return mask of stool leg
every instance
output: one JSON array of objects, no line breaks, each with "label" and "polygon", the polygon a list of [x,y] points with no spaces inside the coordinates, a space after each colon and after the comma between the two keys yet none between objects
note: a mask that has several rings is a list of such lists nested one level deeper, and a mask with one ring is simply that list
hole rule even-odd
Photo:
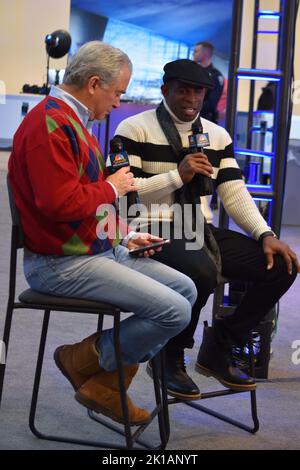
[{"label": "stool leg", "polygon": [[[1,403],[2,396],[5,371],[6,357],[7,357],[11,326],[13,312],[15,305],[15,296],[16,278],[17,256],[17,251],[18,245],[20,241],[20,231],[17,225],[13,224],[12,228],[11,237],[10,267],[9,284],[9,296],[7,305],[7,309],[5,321],[3,338],[4,358],[4,363],[0,365],[0,407]],[[9,189],[9,195],[11,195]],[[9,181],[8,184],[9,187]]]},{"label": "stool leg", "polygon": [[130,426],[128,410],[127,401],[127,396],[124,378],[124,372],[123,368],[122,355],[119,338],[120,330],[120,312],[116,312],[114,319],[114,323],[113,334],[115,351],[119,383],[122,410],[124,418],[124,429],[127,449],[132,449],[134,444],[133,440]]},{"label": "stool leg", "polygon": [[161,449],[164,449],[169,439],[170,429],[169,423],[168,404],[166,383],[165,376],[165,372],[164,351],[162,350],[156,357],[152,359],[153,380],[157,407],[159,408],[158,415],[159,430],[161,439]]},{"label": "stool leg", "polygon": [[[256,394],[256,390],[250,392],[251,400],[251,410],[253,422],[254,424],[253,433],[257,432],[259,428],[259,421],[257,413],[257,405]],[[249,367],[250,375],[255,378],[255,365],[254,356],[253,343],[252,336],[249,340]]]},{"label": "stool leg", "polygon": [[104,315],[100,313],[98,316],[97,331],[99,331],[97,332],[102,331],[103,327],[103,323]]},{"label": "stool leg", "polygon": [[166,381],[165,364],[165,349],[162,349],[160,353],[160,362],[162,374],[161,380],[162,396],[163,407],[166,431],[166,444],[168,441],[170,436],[170,432],[169,411],[168,402],[167,385]]},{"label": "stool leg", "polygon": [[49,322],[50,314],[51,311],[47,308],[44,313],[44,316],[42,328],[38,356],[36,368],[34,382],[31,405],[30,409],[29,422],[29,426],[34,435],[38,437],[42,437],[41,433],[36,429],[35,424],[35,416],[37,405],[40,381],[43,362],[46,341]]},{"label": "stool leg", "polygon": [[0,363],[0,406],[1,408],[1,403],[3,390],[4,378],[6,366],[6,361],[8,350],[9,341],[11,328],[12,318],[13,313],[14,301],[9,300],[8,303],[4,329],[2,346],[4,349],[1,354],[0,361],[3,357],[3,363]]}]

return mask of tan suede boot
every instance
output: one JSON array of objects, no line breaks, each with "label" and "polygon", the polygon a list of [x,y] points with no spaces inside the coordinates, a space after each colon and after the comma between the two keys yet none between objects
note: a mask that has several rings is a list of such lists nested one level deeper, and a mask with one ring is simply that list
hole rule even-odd
[{"label": "tan suede boot", "polygon": [[[109,372],[101,370],[82,385],[75,395],[75,399],[81,404],[89,409],[90,409],[109,417],[115,421],[124,424],[124,419],[122,410],[120,393],[118,379],[118,375],[117,371]],[[145,424],[149,421],[151,416],[149,412],[134,405],[128,395],[127,397],[127,402],[130,425],[138,425]],[[138,365],[133,365],[129,366],[124,366],[125,382],[126,391],[138,369]]]},{"label": "tan suede boot", "polygon": [[63,374],[69,381],[72,385],[75,391],[77,391],[85,381],[98,372],[102,370],[99,364],[99,354],[96,349],[95,344],[96,340],[99,338],[101,333],[97,332],[81,341],[72,345],[64,345],[57,348],[54,353],[54,359],[57,366]]}]

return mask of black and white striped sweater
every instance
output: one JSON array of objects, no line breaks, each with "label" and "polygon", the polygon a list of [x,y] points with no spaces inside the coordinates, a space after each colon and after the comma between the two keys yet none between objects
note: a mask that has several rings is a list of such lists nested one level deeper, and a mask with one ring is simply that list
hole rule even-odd
[{"label": "black and white striped sweater", "polygon": [[[152,109],[130,117],[120,123],[116,130],[116,135],[120,136],[129,155],[131,167],[136,179],[136,184],[139,188],[140,201],[147,206],[151,214],[151,220],[163,219],[168,220],[172,219],[172,212],[168,209],[175,201],[175,191],[183,186],[177,167],[176,157],[166,139],[157,119],[155,110]],[[227,213],[239,227],[256,239],[264,232],[271,230],[257,208],[242,179],[242,174],[234,155],[232,141],[229,135],[225,129],[209,121],[202,118],[203,132],[209,133],[210,146],[205,148],[205,152],[214,170],[213,177],[216,181],[218,193]],[[183,147],[188,147],[188,137],[191,133],[192,122],[181,122],[172,112],[164,100],[164,105],[171,115],[182,140]],[[208,223],[212,222],[212,213],[209,207],[209,197],[201,197],[201,209]],[[157,213],[151,209],[151,204],[165,204],[165,209]]]}]

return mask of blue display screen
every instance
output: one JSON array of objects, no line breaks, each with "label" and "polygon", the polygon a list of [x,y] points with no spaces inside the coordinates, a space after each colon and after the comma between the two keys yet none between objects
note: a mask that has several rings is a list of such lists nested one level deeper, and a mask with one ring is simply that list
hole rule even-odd
[{"label": "blue display screen", "polygon": [[103,41],[113,46],[121,49],[128,54],[133,64],[133,74],[125,98],[136,100],[141,100],[147,102],[155,102],[160,101],[161,97],[160,87],[162,82],[163,67],[167,62],[181,58],[188,58],[192,49],[192,45],[179,41],[174,40],[156,33],[150,30],[117,20],[109,18],[105,31]]}]

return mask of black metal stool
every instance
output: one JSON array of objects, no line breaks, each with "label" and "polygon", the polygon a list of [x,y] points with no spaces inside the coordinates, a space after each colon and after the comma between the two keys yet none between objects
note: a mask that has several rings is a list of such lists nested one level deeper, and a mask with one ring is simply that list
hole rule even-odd
[{"label": "black metal stool", "polygon": [[[165,449],[169,437],[169,431],[166,386],[164,379],[160,383],[158,375],[158,368],[164,371],[163,351],[153,361],[153,378],[156,406],[152,411],[149,423],[139,426],[133,434],[129,421],[124,375],[119,337],[121,310],[116,306],[104,303],[46,295],[37,292],[31,289],[22,292],[19,297],[19,302],[15,300],[17,257],[17,250],[23,247],[23,237],[17,210],[10,185],[8,180],[8,187],[10,206],[12,218],[12,232],[10,265],[9,296],[4,329],[3,342],[8,350],[12,318],[14,309],[24,309],[43,310],[44,314],[31,403],[29,422],[30,430],[39,438],[54,441],[106,448],[119,449],[132,449],[135,443],[145,448]],[[35,419],[41,374],[50,316],[51,311],[73,312],[98,315],[98,331],[102,331],[103,315],[113,316],[114,340],[122,408],[124,419],[124,429],[95,415],[92,411],[88,411],[89,417],[121,435],[125,436],[126,446],[117,445],[111,442],[98,442],[62,436],[45,434],[36,428]],[[160,443],[156,448],[140,439],[141,435],[157,415],[160,439]],[[0,404],[2,395],[5,368],[5,364],[0,364]]]},{"label": "black metal stool", "polygon": [[[176,398],[172,398],[168,399],[168,405],[179,403],[181,403],[198,410],[203,412],[220,420],[228,423],[234,426],[253,434],[257,432],[259,428],[259,422],[257,412],[256,390],[248,391],[237,391],[229,389],[223,390],[218,390],[210,392],[201,393],[201,397],[197,400],[189,401],[184,401]],[[251,415],[253,423],[253,426],[250,426],[218,412],[204,406],[200,404],[202,400],[212,398],[237,394],[241,393],[250,393],[250,403]],[[252,345],[249,347],[250,351],[250,368],[252,376],[254,376],[254,363],[253,350]],[[167,426],[169,422],[167,416],[166,421]],[[169,433],[169,427],[167,427],[167,432]]]},{"label": "black metal stool", "polygon": [[[188,406],[198,410],[246,431],[253,434],[257,432],[259,428],[259,422],[257,410],[256,390],[248,391],[237,391],[229,389],[218,390],[201,394],[201,398],[195,401],[185,401],[175,398],[168,399],[168,404],[182,403]],[[253,422],[253,426],[248,425],[223,414],[217,412],[200,404],[202,400],[216,397],[232,395],[242,393],[250,393],[250,403],[251,417]],[[228,307],[221,306],[221,302],[220,289],[218,289],[214,297],[214,311],[218,311],[218,316],[221,317],[233,313],[233,307],[228,306]],[[255,378],[255,370],[253,346],[251,337],[248,344],[249,346],[249,371],[251,376]],[[213,325],[216,319],[213,315]],[[166,419],[166,423],[168,424],[168,419]]]}]

